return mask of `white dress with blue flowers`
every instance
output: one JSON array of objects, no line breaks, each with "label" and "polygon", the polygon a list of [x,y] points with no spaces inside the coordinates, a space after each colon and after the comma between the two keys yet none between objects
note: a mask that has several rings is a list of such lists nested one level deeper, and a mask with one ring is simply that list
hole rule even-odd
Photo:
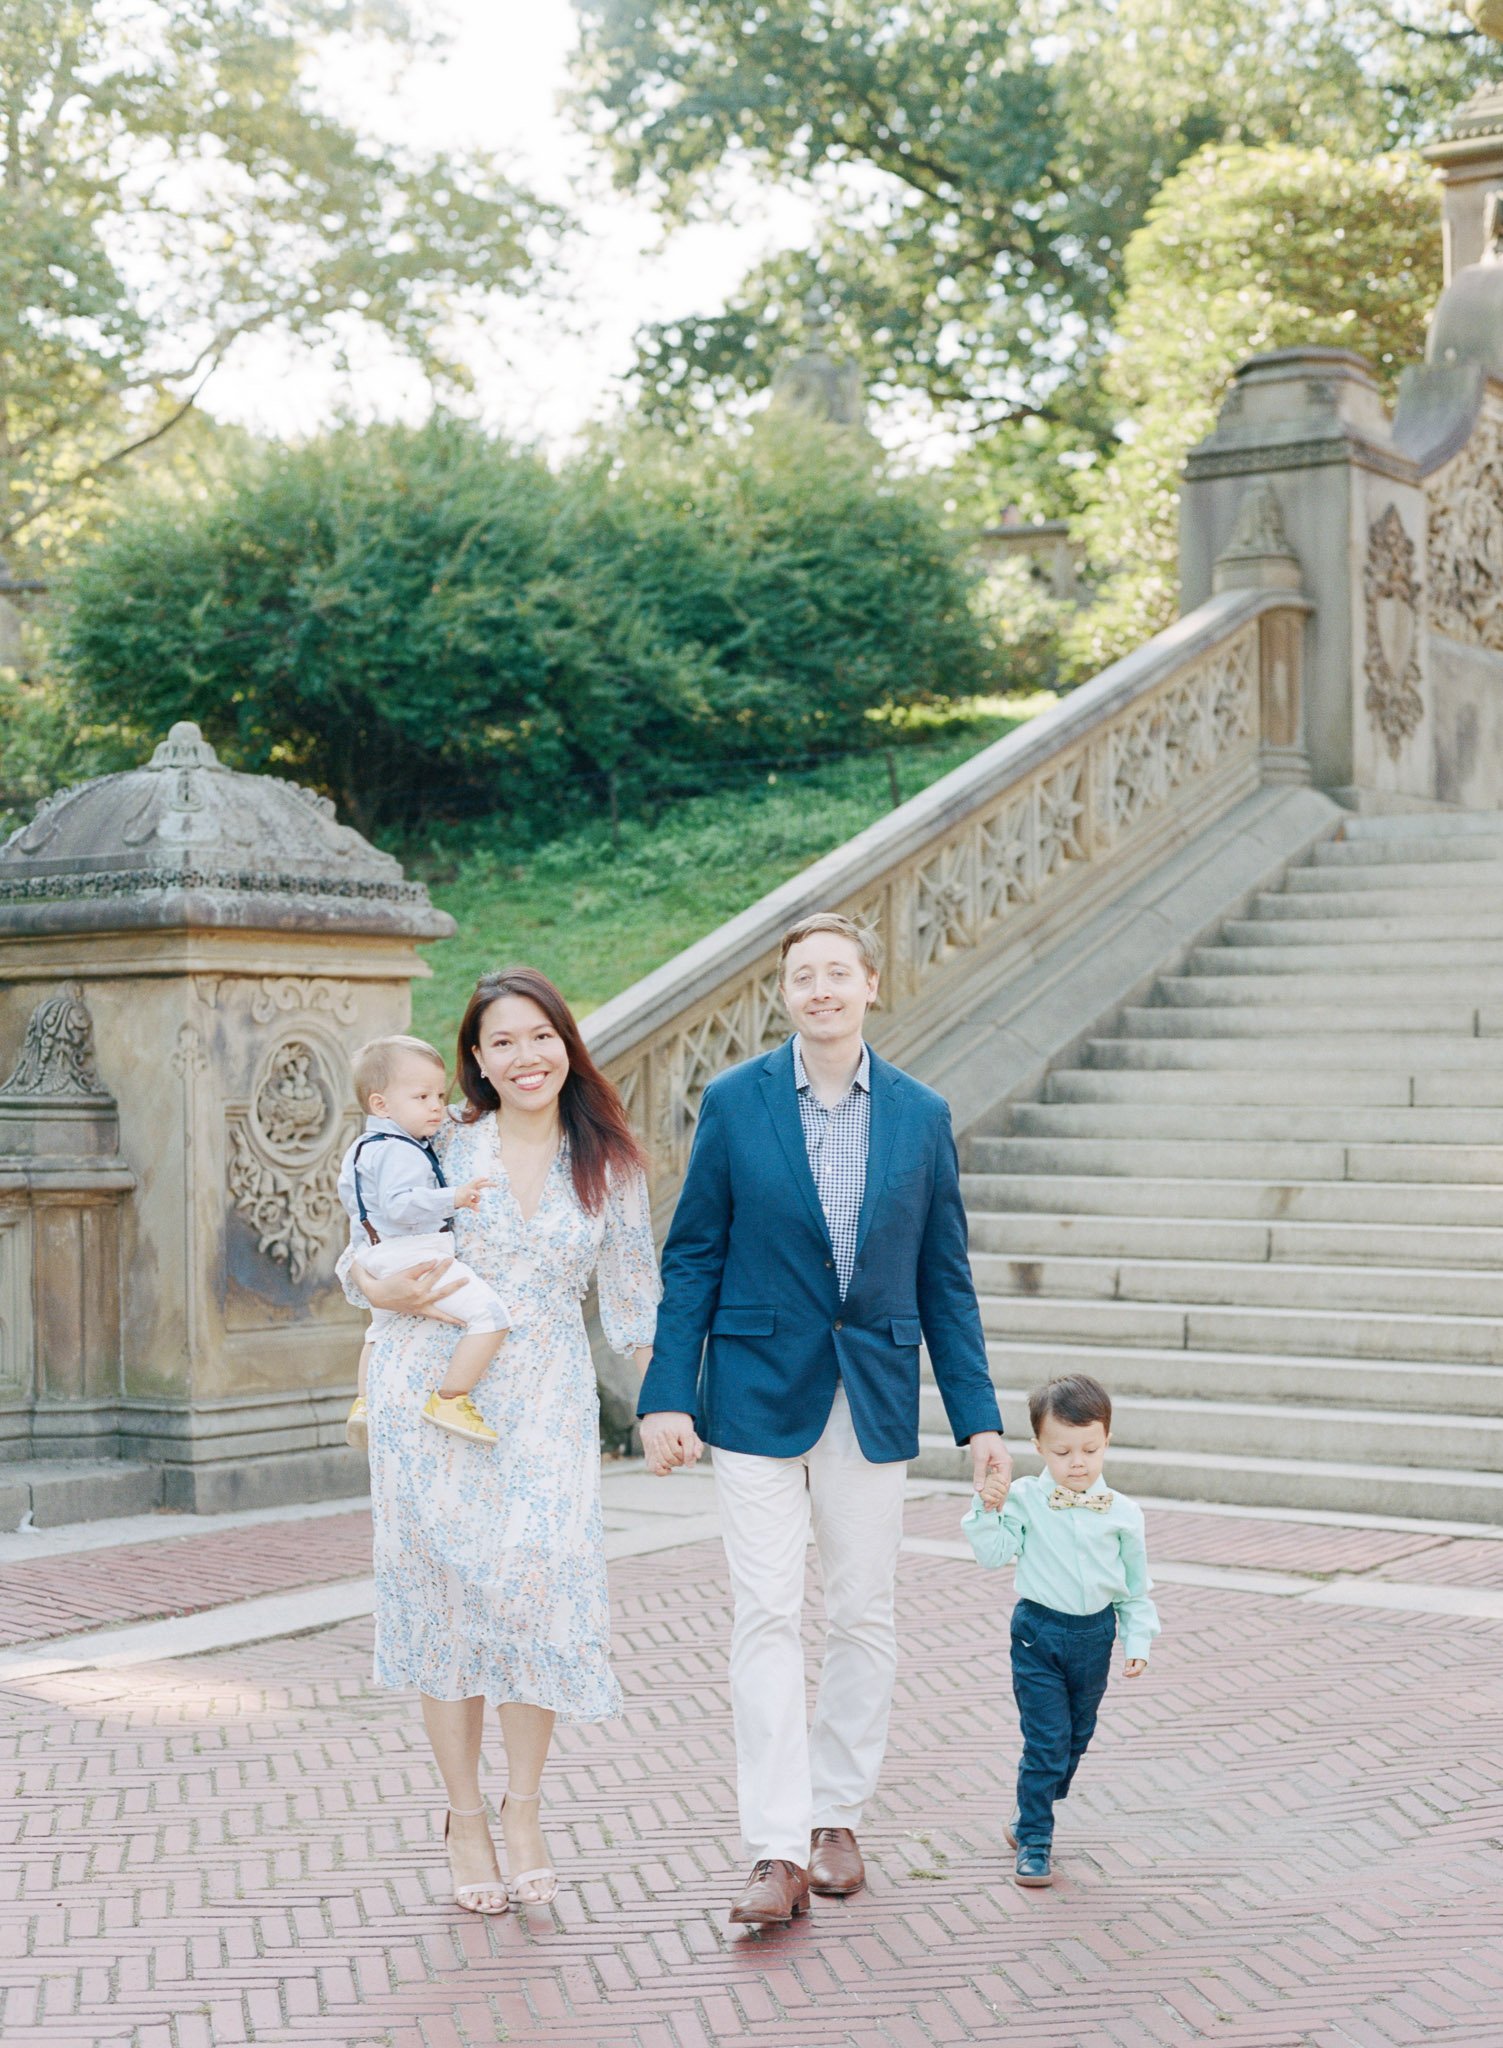
[{"label": "white dress with blue flowers", "polygon": [[534,1703],[573,1721],[598,1721],[620,1712],[621,1695],[609,1663],[609,1616],[599,1484],[599,1403],[581,1301],[596,1276],[602,1323],[611,1348],[626,1354],[652,1341],[660,1291],[645,1180],[639,1173],[615,1179],[601,1214],[590,1215],[575,1196],[566,1151],[554,1161],[532,1221],[525,1219],[505,1178],[495,1117],[451,1125],[436,1140],[450,1185],[492,1174],[477,1208],[456,1214],[456,1253],[498,1291],[514,1315],[511,1332],[472,1398],[500,1441],[489,1449],[443,1433],[421,1418],[422,1403],[441,1381],[459,1330],[429,1318],[398,1318],[383,1332],[370,1362],[368,1400],[376,1594],[375,1682],[441,1699]]}]

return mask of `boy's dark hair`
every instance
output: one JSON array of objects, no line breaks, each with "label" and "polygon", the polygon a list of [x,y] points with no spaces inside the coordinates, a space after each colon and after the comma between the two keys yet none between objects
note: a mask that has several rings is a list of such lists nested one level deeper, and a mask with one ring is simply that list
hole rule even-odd
[{"label": "boy's dark hair", "polygon": [[1083,1427],[1098,1421],[1109,1436],[1111,1427],[1112,1405],[1108,1392],[1096,1379],[1083,1374],[1075,1374],[1054,1379],[1030,1394],[1029,1413],[1032,1432],[1036,1438],[1044,1424],[1051,1417],[1072,1427]]}]

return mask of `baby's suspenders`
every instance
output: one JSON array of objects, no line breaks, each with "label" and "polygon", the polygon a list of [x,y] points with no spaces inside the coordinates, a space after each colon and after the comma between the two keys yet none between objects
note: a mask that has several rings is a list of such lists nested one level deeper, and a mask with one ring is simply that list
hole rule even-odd
[{"label": "baby's suspenders", "polygon": [[[365,1134],[357,1141],[351,1164],[359,1220],[373,1245],[381,1241],[369,1217],[360,1184],[359,1163],[360,1154],[367,1145],[384,1141],[396,1141],[410,1144],[423,1153],[432,1168],[439,1186],[446,1187],[447,1183],[436,1153],[431,1144],[416,1139],[405,1133],[383,1131]],[[452,1222],[447,1221],[440,1227],[452,1230]]]}]

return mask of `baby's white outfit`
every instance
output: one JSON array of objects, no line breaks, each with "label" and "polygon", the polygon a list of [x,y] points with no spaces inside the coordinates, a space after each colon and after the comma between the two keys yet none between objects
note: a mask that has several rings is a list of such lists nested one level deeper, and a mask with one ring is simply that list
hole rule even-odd
[{"label": "baby's white outfit", "polygon": [[[363,1133],[343,1156],[338,1183],[339,1198],[351,1221],[350,1241],[363,1267],[379,1278],[434,1259],[454,1257],[455,1191],[447,1186],[433,1145],[411,1137],[392,1119],[368,1114]],[[445,1279],[464,1283],[443,1299],[444,1310],[462,1319],[468,1335],[509,1330],[513,1320],[498,1294],[463,1262],[456,1259]],[[396,1317],[394,1312],[374,1308],[370,1314],[373,1335]]]}]

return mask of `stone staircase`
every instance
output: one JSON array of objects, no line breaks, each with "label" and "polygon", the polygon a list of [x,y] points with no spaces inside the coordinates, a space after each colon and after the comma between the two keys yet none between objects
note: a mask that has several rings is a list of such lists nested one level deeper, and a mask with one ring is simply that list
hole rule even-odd
[{"label": "stone staircase", "polygon": [[[1085,1369],[1108,1384],[1117,1406],[1111,1467],[1128,1490],[1188,1499],[1483,1521],[1503,1516],[1503,816],[1432,814],[1354,818],[1208,944],[1048,1081],[1041,1101],[1016,1102],[969,1133],[964,1149],[973,1261],[1008,1431],[1027,1441],[1025,1390],[1052,1374]],[[936,1390],[928,1386],[920,1470],[957,1471]]]}]

